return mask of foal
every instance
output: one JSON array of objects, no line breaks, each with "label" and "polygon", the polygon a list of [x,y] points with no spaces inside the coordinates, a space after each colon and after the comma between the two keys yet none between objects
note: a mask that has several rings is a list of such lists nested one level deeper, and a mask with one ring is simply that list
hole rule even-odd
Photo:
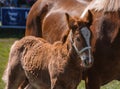
[{"label": "foal", "polygon": [[[71,18],[67,13],[66,15],[67,21],[70,28],[71,29],[67,31],[63,37],[62,41],[58,41],[53,44],[48,43],[48,42],[41,38],[38,38],[30,36],[25,37],[19,41],[16,41],[13,45],[11,49],[9,58],[8,65],[7,67],[4,75],[3,78],[6,83],[6,89],[18,89],[18,88],[23,81],[27,78],[32,88],[39,89],[75,89],[78,87],[77,86],[81,80],[82,72],[82,64],[83,66],[81,59],[85,59],[83,58],[86,57],[85,51],[84,53],[83,51],[92,49],[91,48],[89,42],[86,42],[85,38],[90,39],[90,32],[88,28],[86,27],[86,23],[81,23],[75,19]],[[83,33],[86,34],[84,38],[83,36]],[[87,46],[87,47],[84,46],[88,45]],[[5,80],[6,77],[6,82]]]}]

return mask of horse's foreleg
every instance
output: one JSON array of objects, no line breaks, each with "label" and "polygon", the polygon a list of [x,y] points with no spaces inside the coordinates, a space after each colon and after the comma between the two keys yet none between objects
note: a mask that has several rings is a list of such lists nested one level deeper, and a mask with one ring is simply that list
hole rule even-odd
[{"label": "horse's foreleg", "polygon": [[27,77],[20,85],[18,89],[27,89],[25,87],[29,84],[28,79],[27,81]]},{"label": "horse's foreleg", "polygon": [[29,84],[23,89],[37,89],[35,88]]},{"label": "horse's foreleg", "polygon": [[14,65],[16,66],[11,66],[11,69],[7,72],[9,72],[8,75],[8,80],[7,84],[6,89],[18,89],[18,88],[22,81],[23,82],[25,80],[25,76],[24,72],[20,67],[20,65]]},{"label": "horse's foreleg", "polygon": [[98,75],[96,75],[93,71],[93,74],[88,74],[90,75],[85,76],[85,85],[86,89],[100,89],[100,79]]},{"label": "horse's foreleg", "polygon": [[10,56],[10,57],[7,68],[6,69],[6,73],[4,75],[6,78],[6,89],[18,89],[18,85],[19,87],[20,85],[25,79],[25,75],[24,70],[23,71],[19,58],[21,57],[17,55],[15,55],[17,54],[12,52]]}]

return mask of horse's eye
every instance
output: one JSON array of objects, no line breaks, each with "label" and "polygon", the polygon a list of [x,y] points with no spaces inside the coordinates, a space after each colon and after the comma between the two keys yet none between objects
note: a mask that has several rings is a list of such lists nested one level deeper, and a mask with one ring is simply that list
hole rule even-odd
[{"label": "horse's eye", "polygon": [[80,41],[80,38],[76,38],[77,41]]}]

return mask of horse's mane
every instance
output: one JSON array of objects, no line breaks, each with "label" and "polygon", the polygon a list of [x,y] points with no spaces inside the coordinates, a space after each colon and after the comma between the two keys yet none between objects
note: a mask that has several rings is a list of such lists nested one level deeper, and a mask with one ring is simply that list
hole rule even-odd
[{"label": "horse's mane", "polygon": [[81,3],[88,4],[88,1],[90,0],[75,0]]},{"label": "horse's mane", "polygon": [[88,10],[92,10],[99,11],[103,10],[105,12],[114,12],[119,10],[120,6],[120,0],[95,0],[91,1],[91,2],[87,7],[81,16],[82,17],[85,15]]},{"label": "horse's mane", "polygon": [[93,9],[97,11],[103,10],[106,11],[117,11],[120,7],[120,0],[93,0],[90,5],[89,8],[92,9]]}]

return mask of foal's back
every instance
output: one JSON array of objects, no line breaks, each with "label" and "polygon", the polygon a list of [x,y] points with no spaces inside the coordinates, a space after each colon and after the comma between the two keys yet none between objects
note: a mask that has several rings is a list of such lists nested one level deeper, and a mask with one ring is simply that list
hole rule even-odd
[{"label": "foal's back", "polygon": [[[8,81],[10,81],[8,84],[8,88],[9,87],[11,88],[9,89],[17,89],[17,87],[25,80],[26,76],[28,80],[29,78],[29,82],[33,84],[33,86],[40,85],[42,86],[40,87],[46,87],[44,88],[48,89],[49,86],[50,88],[50,79],[48,71],[49,54],[48,56],[48,54],[51,47],[51,44],[47,43],[44,39],[40,38],[32,37],[33,36],[29,36],[25,37],[20,40],[15,42],[12,47],[11,49],[9,61],[8,65],[9,64],[7,68],[11,67],[10,68],[8,72],[8,76],[11,76],[12,79],[13,77],[12,78],[13,74],[15,78],[15,81],[14,79],[11,81],[11,79],[8,79]],[[10,82],[17,82],[16,84],[12,87],[12,86],[10,87],[9,85],[12,85],[10,84],[9,84]],[[15,76],[14,74],[9,71],[11,71],[15,73]],[[17,67],[17,69],[14,68]],[[12,66],[11,64],[12,62]],[[4,76],[6,76],[5,74]],[[19,81],[18,83],[17,81]],[[15,66],[16,65],[18,66]],[[41,72],[38,72],[39,71]]]},{"label": "foal's back", "polygon": [[[32,86],[39,87],[39,88],[42,87],[46,89],[48,89],[51,85],[50,74],[54,75],[54,73],[58,73],[62,71],[64,67],[63,67],[66,63],[68,58],[67,53],[67,49],[66,51],[62,43],[63,42],[56,42],[53,44],[51,44],[47,42],[43,39],[42,38],[38,38],[30,36],[26,36],[28,37],[25,37],[19,41],[17,41],[13,46],[12,52],[16,57],[20,57],[17,59],[19,60],[23,70],[24,70],[25,74],[25,75],[29,81]],[[49,68],[49,66],[54,66],[53,64],[57,65],[56,66],[52,68],[57,71],[54,71]],[[15,54],[14,54],[14,51],[17,50]],[[17,52],[19,54],[17,55],[16,54]],[[17,56],[19,55],[21,55],[22,56]],[[60,71],[59,69],[60,67]]]}]

